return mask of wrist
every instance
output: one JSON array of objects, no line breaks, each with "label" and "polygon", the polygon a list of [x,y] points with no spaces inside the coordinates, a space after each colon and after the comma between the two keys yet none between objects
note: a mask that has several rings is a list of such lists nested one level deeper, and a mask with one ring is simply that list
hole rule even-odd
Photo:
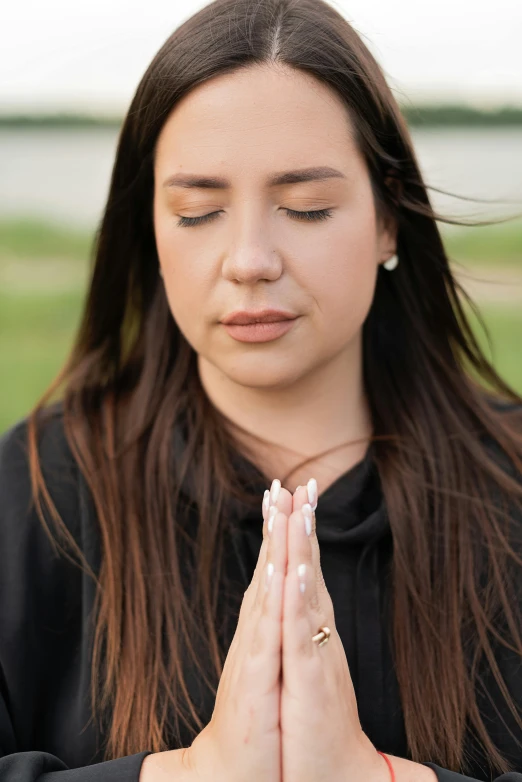
[{"label": "wrist", "polygon": [[[356,779],[362,782],[391,782],[391,775],[389,767],[385,759],[370,740],[363,732],[360,738],[360,749],[357,762],[352,758],[353,767],[357,772]],[[395,782],[404,782],[396,775]],[[386,753],[389,759],[391,757]]]},{"label": "wrist", "polygon": [[[418,763],[386,753],[394,769],[396,782],[437,782],[438,778],[433,769]],[[391,778],[388,769],[388,781]],[[381,759],[384,764],[384,758]]]}]

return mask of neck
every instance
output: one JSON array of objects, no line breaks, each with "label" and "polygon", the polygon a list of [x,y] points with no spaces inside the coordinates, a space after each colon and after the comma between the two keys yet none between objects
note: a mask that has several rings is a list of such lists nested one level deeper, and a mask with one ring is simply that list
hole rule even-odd
[{"label": "neck", "polygon": [[[338,355],[307,373],[296,378],[295,382],[283,384],[275,378],[271,386],[265,383],[271,372],[265,373],[263,387],[237,382],[203,357],[198,355],[198,366],[201,382],[212,404],[231,422],[234,438],[250,452],[246,454],[270,478],[283,476],[306,459],[310,459],[301,472],[297,470],[285,484],[288,489],[313,476],[323,492],[333,480],[360,460],[366,451],[372,430],[372,425],[363,385],[360,339],[349,351]],[[322,457],[322,452],[337,449]]]}]

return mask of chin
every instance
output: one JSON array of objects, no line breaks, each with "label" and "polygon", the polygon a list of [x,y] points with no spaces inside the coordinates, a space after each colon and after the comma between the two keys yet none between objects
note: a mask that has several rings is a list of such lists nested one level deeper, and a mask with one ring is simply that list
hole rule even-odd
[{"label": "chin", "polygon": [[289,387],[299,380],[303,373],[296,367],[293,372],[288,360],[282,359],[280,368],[272,366],[268,366],[258,357],[252,357],[253,361],[251,362],[243,357],[239,367],[238,362],[234,362],[234,366],[228,367],[228,371],[222,370],[231,382],[250,388],[267,389],[272,389]]}]

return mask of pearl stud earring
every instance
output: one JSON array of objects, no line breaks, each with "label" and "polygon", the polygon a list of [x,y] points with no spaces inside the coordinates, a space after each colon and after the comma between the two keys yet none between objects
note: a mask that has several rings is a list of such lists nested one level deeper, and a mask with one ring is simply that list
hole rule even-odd
[{"label": "pearl stud earring", "polygon": [[395,254],[387,261],[382,265],[389,271],[393,270],[397,267],[399,260],[398,261],[398,256]]}]

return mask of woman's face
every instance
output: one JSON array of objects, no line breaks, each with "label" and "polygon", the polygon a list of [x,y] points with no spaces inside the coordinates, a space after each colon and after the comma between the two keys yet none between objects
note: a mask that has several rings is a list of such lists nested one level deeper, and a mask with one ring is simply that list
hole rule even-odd
[{"label": "woman's face", "polygon": [[[177,104],[159,135],[154,164],[154,225],[157,249],[170,309],[179,328],[198,355],[199,367],[205,364],[230,381],[253,388],[287,386],[334,359],[352,355],[373,298],[378,266],[395,252],[395,233],[378,226],[368,171],[352,137],[349,118],[340,98],[313,77],[283,66],[253,66],[242,71],[218,76],[198,86]],[[283,309],[299,316],[285,334],[266,342],[246,342],[235,340],[220,321],[235,310]],[[336,171],[335,176],[274,184],[269,180],[286,172],[322,167]],[[194,187],[167,181],[186,176],[223,179],[222,186]],[[305,220],[291,213],[324,210],[323,219]],[[189,225],[195,219],[213,213],[207,221]]]}]

